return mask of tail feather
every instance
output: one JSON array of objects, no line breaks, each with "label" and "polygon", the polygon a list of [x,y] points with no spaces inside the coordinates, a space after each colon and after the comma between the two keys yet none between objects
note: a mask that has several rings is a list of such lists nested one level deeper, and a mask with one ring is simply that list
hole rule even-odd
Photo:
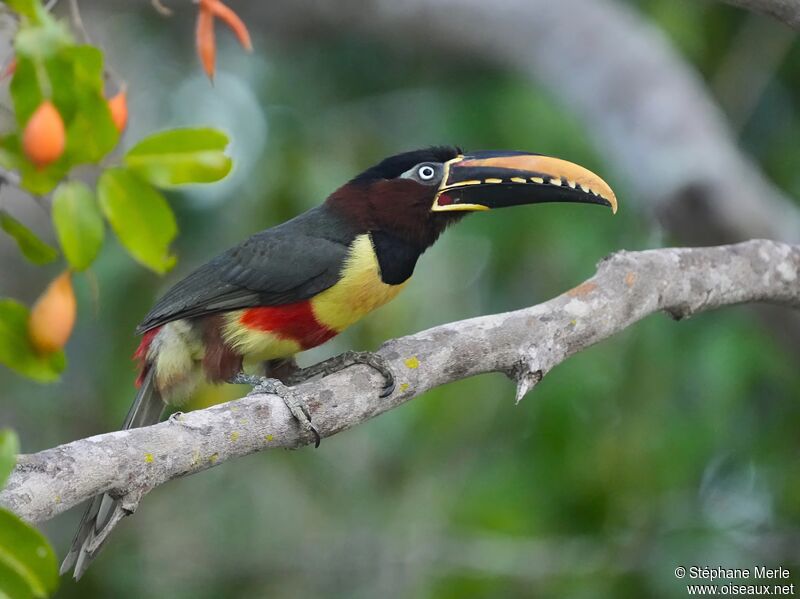
[{"label": "tail feather", "polygon": [[[118,499],[113,498],[108,493],[93,497],[83,516],[69,551],[59,570],[62,575],[74,567],[73,577],[78,580],[95,558],[117,523],[132,512]],[[135,400],[128,413],[123,425],[123,429],[128,429],[151,425],[159,422],[163,414],[165,407],[154,381],[154,369],[150,368],[144,377]]]}]

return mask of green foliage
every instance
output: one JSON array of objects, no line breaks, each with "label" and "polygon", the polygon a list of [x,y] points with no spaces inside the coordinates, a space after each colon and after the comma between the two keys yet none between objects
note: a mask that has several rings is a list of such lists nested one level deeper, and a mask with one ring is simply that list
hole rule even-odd
[{"label": "green foliage", "polygon": [[[0,137],[0,167],[19,173],[21,189],[40,196],[54,191],[52,220],[62,251],[72,270],[88,270],[99,254],[105,237],[104,215],[127,251],[140,263],[162,275],[176,263],[169,247],[178,230],[174,215],[164,196],[155,187],[176,188],[186,184],[208,183],[223,179],[231,169],[231,160],[224,152],[229,140],[224,133],[208,128],[187,128],[161,132],[140,141],[124,158],[125,168],[111,166],[109,170],[96,169],[99,175],[97,194],[85,183],[63,181],[77,166],[108,164],[108,157],[121,137],[114,123],[105,94],[105,81],[102,51],[92,46],[76,44],[66,24],[58,21],[36,0],[14,0],[7,5],[22,16],[14,41],[16,67],[9,88],[17,128]],[[13,301],[4,299],[0,304],[0,332],[6,333],[0,340],[0,363],[39,381],[54,381],[66,364],[62,352],[43,357],[35,353],[27,339],[27,308]],[[35,164],[26,156],[23,140],[32,115],[47,101],[52,102],[64,125],[65,146],[61,155],[48,165]],[[23,255],[37,265],[56,260],[58,252],[7,213],[0,211],[0,227],[15,239]]]},{"label": "green foliage", "polygon": [[231,159],[224,154],[228,141],[227,136],[221,132],[213,129],[177,129],[154,134],[140,141],[125,156],[125,164],[144,179],[156,186],[169,188],[184,184],[216,182],[226,176],[231,169]]},{"label": "green foliage", "polygon": [[41,3],[37,0],[6,0],[4,3],[12,10],[23,16],[37,21],[44,17],[48,16],[43,14],[44,12]]},{"label": "green foliage", "polygon": [[104,223],[94,193],[85,183],[75,181],[62,183],[56,190],[53,197],[52,216],[54,226],[59,238],[59,242],[70,265],[76,270],[83,270],[89,267],[101,249],[104,237]]},{"label": "green foliage", "polygon": [[16,461],[16,455],[19,451],[19,441],[15,432],[9,429],[0,429],[0,487],[1,489],[13,469]]},{"label": "green foliage", "polygon": [[60,351],[45,355],[39,354],[32,345],[28,336],[28,325],[29,311],[27,307],[15,301],[8,299],[0,299],[0,363],[28,377],[41,382],[51,382],[57,380],[59,375],[63,370],[66,364],[64,353]]},{"label": "green foliage", "polygon": [[170,254],[169,247],[177,232],[177,227],[174,215],[163,195],[150,185],[125,168],[114,168],[104,172],[98,183],[98,195],[102,210],[123,245],[134,258],[142,264],[159,273],[164,273],[174,266],[176,259]]},{"label": "green foliage", "polygon": [[89,46],[77,46],[66,49],[59,73],[65,72],[71,75],[71,82],[74,87],[63,101],[74,103],[74,113],[67,125],[67,144],[65,152],[65,159],[70,166],[82,164],[96,163],[113,150],[118,141],[119,133],[114,125],[106,99],[103,92],[103,57],[99,49]]},{"label": "green foliage", "polygon": [[[43,194],[52,190],[58,182],[75,165],[98,162],[117,144],[118,134],[113,124],[103,93],[103,64],[101,51],[91,46],[76,46],[66,28],[44,11],[40,17],[23,24],[15,39],[16,68],[10,87],[11,96],[18,127],[22,131],[33,113],[46,99],[52,101],[64,122],[66,130],[66,150],[59,160],[44,168],[35,168],[22,153],[19,133],[13,133],[2,139],[2,146],[22,176],[22,187],[32,193]],[[30,9],[31,14],[42,12],[37,9]]]},{"label": "green foliage", "polygon": [[[45,34],[50,34],[53,29],[61,27],[44,7],[40,0],[11,0],[4,3],[12,10],[19,13],[23,18],[23,24],[31,24],[38,27],[23,28],[24,35],[21,44],[25,47],[39,47],[39,51],[45,52],[49,44],[58,37],[51,35],[45,38]],[[62,35],[69,37],[67,32],[62,29]],[[36,38],[41,30],[43,33],[41,38]],[[28,23],[24,23],[27,19]]]},{"label": "green foliage", "polygon": [[22,253],[26,258],[35,264],[40,265],[51,262],[57,258],[58,251],[37,237],[32,231],[19,221],[4,211],[0,210],[0,227],[7,233],[14,238]]},{"label": "green foliage", "polygon": [[31,48],[31,53],[27,54],[17,48],[17,67],[11,85],[11,95],[19,129],[23,130],[34,111],[47,99],[52,101],[64,122],[66,133],[66,148],[60,159],[44,168],[38,168],[31,164],[23,154],[18,135],[12,135],[4,140],[3,147],[10,153],[22,175],[22,187],[32,193],[41,194],[49,192],[73,166],[97,163],[113,149],[118,140],[119,135],[113,123],[103,91],[103,77],[102,54],[98,49],[90,46],[61,45],[52,53],[44,55],[38,47]]},{"label": "green foliage", "polygon": [[[0,508],[0,597],[7,597],[11,599],[22,599],[48,597],[58,585],[58,575],[55,554],[47,541],[40,533],[23,522],[15,514]],[[4,484],[15,464],[19,446],[17,436],[12,430],[0,430],[0,489]]]},{"label": "green foliage", "polygon": [[52,548],[42,534],[22,521],[14,514],[4,509],[0,509],[0,594],[4,593],[13,599],[22,599],[28,597],[46,597],[52,594],[58,586],[58,572],[56,558]]}]

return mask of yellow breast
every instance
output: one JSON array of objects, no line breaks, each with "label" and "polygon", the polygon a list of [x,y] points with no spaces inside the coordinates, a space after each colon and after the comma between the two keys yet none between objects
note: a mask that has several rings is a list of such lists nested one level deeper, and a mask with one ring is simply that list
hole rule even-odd
[{"label": "yellow breast", "polygon": [[388,285],[381,280],[378,261],[369,235],[365,234],[357,237],[354,241],[344,266],[341,279],[333,286],[322,292],[311,300],[313,312],[320,323],[338,331],[342,331],[369,313],[390,301],[404,288],[408,280],[399,285]]},{"label": "yellow breast", "polygon": [[[346,259],[339,282],[310,300],[312,311],[316,320],[322,325],[339,332],[358,321],[370,312],[390,301],[400,292],[407,282],[399,285],[388,285],[381,280],[378,262],[370,237],[365,234],[356,238]],[[305,349],[298,341],[281,337],[271,332],[247,327],[240,322],[245,310],[237,310],[226,313],[223,334],[226,341],[253,362],[291,356]]]}]

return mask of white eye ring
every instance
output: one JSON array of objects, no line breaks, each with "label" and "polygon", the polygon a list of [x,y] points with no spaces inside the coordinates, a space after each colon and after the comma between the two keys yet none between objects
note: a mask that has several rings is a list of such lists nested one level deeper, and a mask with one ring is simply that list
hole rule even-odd
[{"label": "white eye ring", "polygon": [[417,173],[420,179],[425,181],[429,181],[433,179],[436,175],[436,171],[433,166],[428,165],[424,165],[419,167]]}]

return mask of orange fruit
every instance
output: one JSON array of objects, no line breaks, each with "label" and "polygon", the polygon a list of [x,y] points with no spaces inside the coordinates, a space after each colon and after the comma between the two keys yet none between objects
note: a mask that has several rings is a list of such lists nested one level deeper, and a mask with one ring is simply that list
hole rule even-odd
[{"label": "orange fruit", "polygon": [[114,124],[119,133],[122,133],[126,127],[128,118],[127,100],[125,91],[121,91],[107,101],[107,102]]},{"label": "orange fruit", "polygon": [[65,149],[66,135],[63,120],[54,105],[49,101],[44,101],[33,113],[23,131],[22,145],[24,153],[28,158],[38,169],[42,169],[59,159]]},{"label": "orange fruit", "polygon": [[34,305],[31,311],[28,324],[29,336],[34,347],[41,353],[52,353],[64,347],[70,337],[76,318],[76,301],[72,285],[70,272],[66,271],[53,280]]}]

